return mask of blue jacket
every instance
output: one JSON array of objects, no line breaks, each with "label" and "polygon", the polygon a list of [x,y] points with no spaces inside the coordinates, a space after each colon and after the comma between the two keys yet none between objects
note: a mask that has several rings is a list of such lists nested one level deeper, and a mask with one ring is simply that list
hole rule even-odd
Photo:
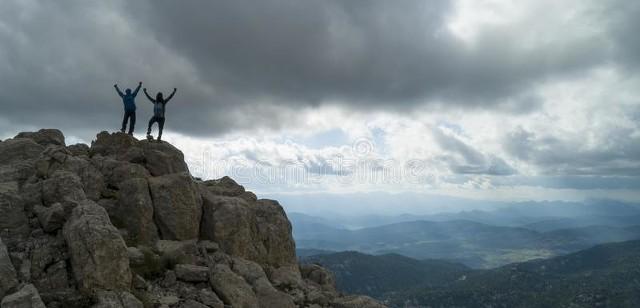
[{"label": "blue jacket", "polygon": [[122,93],[116,85],[116,90],[122,99],[124,106],[125,111],[128,112],[132,112],[136,110],[135,99],[139,90],[141,87],[141,85],[138,85],[138,86],[134,91],[129,94]]}]

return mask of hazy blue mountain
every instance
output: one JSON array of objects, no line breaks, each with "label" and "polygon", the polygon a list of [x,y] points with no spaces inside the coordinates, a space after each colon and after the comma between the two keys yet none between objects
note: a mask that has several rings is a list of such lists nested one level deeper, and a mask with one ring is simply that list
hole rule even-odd
[{"label": "hazy blue mountain", "polygon": [[413,288],[418,286],[427,287],[438,286],[451,283],[458,279],[471,270],[462,264],[439,260],[418,260],[395,254],[389,254],[376,256],[364,254],[357,252],[339,252],[337,253],[317,255],[304,258],[300,261],[307,263],[316,263],[334,272],[339,290],[350,293],[363,294],[378,297],[382,294]]},{"label": "hazy blue mountain", "polygon": [[[355,229],[373,227],[396,223],[422,220],[431,221],[467,220],[491,225],[516,227],[520,226],[539,231],[548,231],[557,229],[595,225],[602,225],[619,227],[635,225],[640,217],[640,207],[636,204],[630,204],[607,200],[599,200],[584,202],[563,202],[557,201],[545,202],[499,203],[465,210],[453,205],[449,207],[429,207],[434,210],[439,208],[440,212],[428,213],[419,213],[422,211],[412,211],[402,214],[380,215],[371,215],[369,211],[364,210],[353,214],[341,214],[337,212],[325,213],[319,210],[320,205],[309,205],[308,212],[298,212],[289,210],[288,214],[294,223],[294,228],[299,224],[316,223],[340,229]],[[335,197],[339,200],[338,204],[343,207],[349,207],[345,200]],[[290,197],[295,205],[301,201],[294,197]],[[337,204],[329,203],[325,208],[334,208]],[[398,204],[390,203],[388,207],[395,208]],[[303,207],[288,206],[304,211]],[[462,201],[455,198],[456,202]]]},{"label": "hazy blue mountain", "polygon": [[563,229],[546,232],[539,232],[519,227],[494,226],[471,221],[459,220],[443,222],[423,221],[405,222],[370,228],[365,228],[356,230],[328,229],[320,233],[296,239],[298,249],[315,249],[339,251],[353,250],[371,254],[395,253],[418,259],[444,259],[463,263],[474,268],[489,268],[515,262],[520,262],[538,258],[546,258],[587,248],[594,245],[609,242],[640,239],[640,227],[630,227],[622,228],[602,226],[592,226],[573,229]]},{"label": "hazy blue mountain", "polygon": [[336,251],[325,250],[315,249],[296,249],[296,254],[299,259],[304,259],[308,257],[315,256],[323,255],[332,254],[336,253]]},{"label": "hazy blue mountain", "polygon": [[507,265],[496,269],[467,272],[464,278],[443,286],[421,287],[390,292],[377,296],[386,299],[390,307],[640,307],[640,240],[602,245],[567,255],[544,260],[539,260]]}]

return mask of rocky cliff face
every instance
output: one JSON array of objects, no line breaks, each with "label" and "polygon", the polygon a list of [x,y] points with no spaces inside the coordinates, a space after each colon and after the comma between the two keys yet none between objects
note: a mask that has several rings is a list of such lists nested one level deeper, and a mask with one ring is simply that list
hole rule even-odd
[{"label": "rocky cliff face", "polygon": [[0,289],[1,307],[236,307],[240,308],[259,307],[384,307],[371,299],[360,296],[345,296],[336,291],[332,274],[318,265],[298,265],[289,221],[277,201],[260,199],[229,178],[207,181],[195,180],[189,173],[181,152],[166,142],[139,141],[125,134],[101,132],[90,146],[79,144],[66,146],[63,134],[57,130],[41,130],[37,132],[21,133],[13,138],[0,142]]}]

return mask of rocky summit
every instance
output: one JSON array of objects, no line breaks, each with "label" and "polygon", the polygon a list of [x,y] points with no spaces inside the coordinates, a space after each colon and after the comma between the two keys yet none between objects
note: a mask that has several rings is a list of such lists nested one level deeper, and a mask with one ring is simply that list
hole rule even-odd
[{"label": "rocky summit", "polygon": [[197,308],[202,307],[264,308],[311,307],[385,307],[369,297],[340,294],[336,289],[333,275],[319,265],[298,265],[289,221],[278,201],[259,199],[227,176],[217,180],[202,181],[191,176],[181,151],[166,142],[140,141],[125,134],[100,132],[90,146],[83,144],[66,145],[64,135],[57,129],[44,129],[37,132],[26,132],[0,142],[0,295],[2,308],[25,307],[167,307]]}]

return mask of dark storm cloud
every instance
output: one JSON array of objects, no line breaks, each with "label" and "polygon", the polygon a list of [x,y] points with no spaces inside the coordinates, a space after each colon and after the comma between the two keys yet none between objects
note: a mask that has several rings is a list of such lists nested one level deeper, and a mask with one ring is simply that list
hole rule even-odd
[{"label": "dark storm cloud", "polygon": [[[116,81],[124,87],[133,87],[138,80],[143,80],[153,93],[178,87],[178,94],[168,109],[168,127],[183,134],[211,135],[234,130],[268,126],[278,128],[295,123],[297,109],[329,102],[360,110],[395,109],[402,111],[433,101],[450,106],[498,109],[519,113],[534,110],[542,103],[526,89],[542,80],[578,72],[606,61],[609,48],[598,38],[577,36],[523,48],[520,29],[493,28],[479,34],[477,42],[471,46],[452,35],[445,23],[453,12],[452,1],[441,0],[425,1],[344,0],[310,1],[285,0],[237,1],[114,1],[104,2],[70,1],[26,1],[11,0],[3,2],[0,12],[0,99],[3,117],[19,125],[58,127],[86,138],[99,129],[118,129],[122,107],[111,86]],[[618,10],[625,22],[610,26],[615,33],[635,32],[633,17]],[[138,97],[139,126],[145,126],[150,109],[143,97]],[[626,45],[614,44],[622,55]]]},{"label": "dark storm cloud", "polygon": [[555,136],[527,131],[522,128],[507,135],[503,143],[505,150],[516,158],[534,165],[541,169],[543,175],[556,175],[597,176],[610,175],[638,177],[640,173],[640,139],[634,129],[620,128],[613,128],[602,133],[601,140],[596,146],[587,146],[584,140],[563,140]]},{"label": "dark storm cloud", "polygon": [[439,128],[433,128],[432,133],[437,143],[447,154],[447,155],[440,158],[449,168],[452,173],[457,174],[479,174],[503,176],[515,174],[517,171],[508,164],[501,158],[492,154],[485,154],[475,149],[461,140],[454,136],[446,134]]},{"label": "dark storm cloud", "polygon": [[522,48],[517,34],[502,30],[484,35],[476,46],[470,47],[447,30],[446,23],[452,12],[452,1],[385,1],[381,0],[327,1],[266,0],[262,1],[210,1],[193,5],[172,1],[152,1],[135,10],[147,12],[142,23],[168,46],[178,51],[196,65],[201,78],[225,92],[242,93],[237,103],[248,103],[257,98],[267,97],[289,105],[319,104],[333,99],[355,107],[409,108],[428,100],[445,99],[452,104],[484,107],[505,104],[505,109],[526,110],[533,101],[526,99],[507,100],[541,78],[587,68],[601,61],[602,50],[598,48],[599,41],[567,38],[570,46],[565,42],[526,49]]}]

